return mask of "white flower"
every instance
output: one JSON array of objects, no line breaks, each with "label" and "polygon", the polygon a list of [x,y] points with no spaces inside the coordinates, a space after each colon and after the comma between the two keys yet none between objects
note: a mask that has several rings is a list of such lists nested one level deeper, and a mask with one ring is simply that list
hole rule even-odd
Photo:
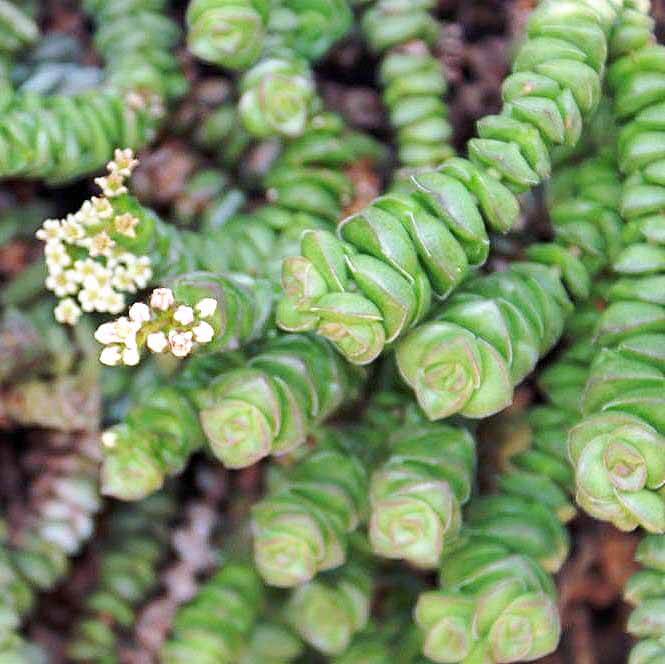
[{"label": "white flower", "polygon": [[165,311],[173,305],[175,300],[172,290],[168,288],[157,288],[152,293],[150,299],[150,305],[152,308]]},{"label": "white flower", "polygon": [[101,189],[105,196],[112,198],[128,192],[128,188],[124,186],[124,177],[117,172],[111,172],[108,176],[95,178],[95,182]]},{"label": "white flower", "polygon": [[127,261],[127,269],[129,274],[133,279],[137,287],[141,288],[145,288],[152,276],[151,262],[149,256],[142,256],[130,263]]},{"label": "white flower", "polygon": [[110,366],[115,366],[121,363],[122,357],[121,347],[116,345],[111,346],[107,346],[101,351],[99,359],[101,363]]},{"label": "white flower", "polygon": [[102,433],[101,437],[101,441],[102,445],[109,448],[113,448],[117,443],[118,438],[117,433],[113,431],[107,430]]},{"label": "white flower", "polygon": [[107,256],[111,255],[113,247],[115,246],[115,241],[110,237],[106,231],[102,231],[91,238],[89,245],[89,252],[92,257],[99,256]]},{"label": "white flower", "polygon": [[71,264],[71,259],[64,244],[58,241],[47,242],[45,249],[45,254],[48,266],[50,271],[58,271],[62,268],[66,267]]},{"label": "white flower", "polygon": [[200,321],[196,326],[192,328],[195,340],[199,343],[209,343],[212,339],[214,335],[214,330],[212,326],[204,321]]},{"label": "white flower", "polygon": [[96,272],[95,280],[99,288],[107,290],[111,289],[112,276],[112,272],[98,263],[99,266]]},{"label": "white flower", "polygon": [[168,345],[168,341],[166,335],[162,331],[158,332],[152,333],[147,336],[146,343],[147,347],[153,352],[158,353],[162,353],[166,349]]},{"label": "white flower", "polygon": [[101,197],[91,197],[91,203],[97,215],[101,219],[108,219],[112,217],[114,213],[114,210],[112,205],[108,199]]},{"label": "white flower", "polygon": [[192,337],[192,332],[188,331],[184,332],[179,332],[175,330],[171,330],[168,335],[168,339],[172,354],[177,357],[181,358],[187,356],[191,351],[193,346]]},{"label": "white flower", "polygon": [[148,322],[151,318],[151,313],[150,309],[146,304],[139,302],[132,304],[129,310],[129,317],[132,321],[143,324],[141,323]]},{"label": "white flower", "polygon": [[67,243],[73,244],[84,237],[85,237],[85,232],[82,225],[78,223],[73,215],[68,215],[66,219],[62,223],[62,237]]},{"label": "white flower", "polygon": [[115,268],[113,275],[112,285],[119,290],[133,293],[136,292],[136,288],[134,280],[128,269],[120,265]]},{"label": "white flower", "polygon": [[75,272],[72,270],[66,270],[49,274],[45,282],[46,288],[54,292],[56,296],[61,297],[70,294],[75,294],[78,290],[78,285]]},{"label": "white flower", "polygon": [[134,169],[139,164],[138,160],[134,158],[134,154],[132,148],[127,148],[123,150],[117,148],[114,152],[114,159],[106,165],[109,172],[117,172],[120,176],[129,177]]},{"label": "white flower", "polygon": [[99,287],[83,288],[78,294],[78,298],[82,309],[87,312],[91,312],[96,310],[102,312],[107,310],[107,306],[103,299],[105,294]]},{"label": "white flower", "polygon": [[[117,257],[118,262],[121,262],[128,266],[135,264],[137,260],[137,256],[130,252],[123,251],[119,251]],[[121,249],[118,247],[119,250]]]},{"label": "white flower", "polygon": [[187,325],[191,324],[194,320],[194,311],[191,307],[184,305],[179,305],[176,309],[173,315],[174,320],[183,325]]},{"label": "white flower", "polygon": [[138,349],[134,348],[125,348],[122,353],[122,360],[124,364],[129,366],[133,366],[137,365],[140,361],[140,355]]},{"label": "white flower", "polygon": [[134,258],[133,254],[130,253],[120,246],[116,245],[113,249],[109,256],[107,256],[106,264],[110,267],[118,264],[122,262],[128,263],[127,258],[129,257]]},{"label": "white flower", "polygon": [[114,321],[114,329],[115,333],[119,338],[128,348],[136,348],[136,332],[141,328],[141,323],[131,320],[125,316],[123,316]]},{"label": "white flower", "polygon": [[201,318],[207,318],[213,315],[216,310],[217,306],[217,301],[213,298],[204,298],[196,304],[196,308]]},{"label": "white flower", "polygon": [[51,242],[59,240],[62,236],[61,221],[54,219],[46,219],[43,223],[41,228],[36,233],[37,238],[46,242]]},{"label": "white flower", "polygon": [[72,298],[65,298],[60,301],[53,311],[57,322],[72,325],[76,325],[82,313],[81,310]]},{"label": "white flower", "polygon": [[79,260],[75,261],[74,266],[74,270],[77,276],[77,278],[80,282],[84,282],[87,277],[91,276],[95,276],[96,272],[96,267],[97,263],[91,259],[88,258],[84,260]]},{"label": "white flower", "polygon": [[62,242],[58,241],[49,241],[45,247],[44,252],[47,257],[55,258],[62,254],[68,254],[65,246]]},{"label": "white flower", "polygon": [[115,314],[122,312],[125,308],[125,300],[124,296],[120,293],[116,291],[109,289],[104,296],[106,307],[110,313]]},{"label": "white flower", "polygon": [[94,336],[97,341],[105,345],[123,342],[122,341],[121,337],[117,334],[115,322],[107,322],[100,325],[95,332]]},{"label": "white flower", "polygon": [[76,220],[84,226],[90,226],[98,224],[100,222],[100,218],[96,208],[89,200],[86,200],[75,215]]},{"label": "white flower", "polygon": [[135,238],[136,234],[135,227],[139,224],[139,219],[130,213],[123,213],[125,214],[117,215],[114,219],[114,224],[115,230],[119,233],[131,238]]}]

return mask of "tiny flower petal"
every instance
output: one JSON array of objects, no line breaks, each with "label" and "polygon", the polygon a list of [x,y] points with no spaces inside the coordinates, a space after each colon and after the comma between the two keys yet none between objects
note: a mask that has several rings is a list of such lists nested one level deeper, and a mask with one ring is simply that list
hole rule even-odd
[{"label": "tiny flower petal", "polygon": [[105,296],[106,306],[109,312],[113,314],[117,314],[121,312],[125,309],[125,300],[124,296],[116,291],[110,290]]},{"label": "tiny flower petal", "polygon": [[90,312],[96,310],[97,303],[102,293],[98,288],[86,288],[78,292],[78,295],[77,295],[83,311]]},{"label": "tiny flower petal", "polygon": [[150,300],[150,306],[155,309],[167,311],[173,304],[175,300],[172,290],[168,288],[157,288],[152,292]]},{"label": "tiny flower petal", "polygon": [[105,345],[120,343],[122,340],[116,331],[116,326],[115,322],[108,322],[100,325],[95,332],[94,336],[97,341]]},{"label": "tiny flower petal", "polygon": [[109,255],[116,243],[111,238],[105,230],[92,237],[90,244],[90,254],[92,257]]},{"label": "tiny flower petal", "polygon": [[94,208],[97,215],[100,219],[107,219],[112,217],[114,213],[113,207],[108,199],[99,197],[92,197],[91,200],[92,205]]},{"label": "tiny flower petal", "polygon": [[114,224],[115,230],[119,233],[131,238],[136,238],[136,233],[135,228],[139,222],[138,218],[129,213],[125,213],[114,218]]},{"label": "tiny flower petal", "polygon": [[192,332],[178,332],[173,330],[169,333],[168,338],[172,354],[177,357],[181,358],[187,356],[191,351],[193,346],[192,339]]},{"label": "tiny flower petal", "polygon": [[110,198],[124,194],[128,192],[127,188],[124,185],[124,177],[119,172],[115,171],[110,173],[108,176],[96,178],[95,182],[100,188],[104,194],[106,196]]},{"label": "tiny flower petal", "polygon": [[85,201],[79,210],[75,215],[76,220],[84,226],[91,226],[100,223],[100,217],[97,210],[91,201]]},{"label": "tiny flower petal", "polygon": [[102,350],[99,358],[100,362],[108,366],[116,366],[120,363],[122,359],[122,355],[120,346],[108,346]]},{"label": "tiny flower petal", "polygon": [[137,365],[140,361],[140,355],[138,349],[134,348],[125,348],[122,353],[122,360],[125,365],[129,366],[133,366]]},{"label": "tiny flower petal", "polygon": [[136,288],[134,280],[128,269],[120,265],[114,269],[112,281],[112,285],[117,289],[121,291],[136,292]]},{"label": "tiny flower petal", "polygon": [[131,320],[124,316],[123,316],[114,321],[114,330],[117,335],[127,347],[136,347],[136,332],[141,328],[141,323]]},{"label": "tiny flower petal", "polygon": [[127,264],[127,268],[128,274],[139,288],[145,288],[151,278],[153,273],[151,267],[151,263],[149,257],[145,256],[142,256],[132,262]]},{"label": "tiny flower petal", "polygon": [[133,321],[138,323],[142,323],[150,321],[151,317],[150,309],[145,303],[137,302],[132,305],[129,310],[129,318]]},{"label": "tiny flower petal", "polygon": [[117,148],[114,153],[114,159],[106,165],[108,170],[110,173],[116,172],[125,177],[130,176],[135,167],[138,165],[138,160],[134,158],[134,154],[131,148],[127,148],[123,150]]},{"label": "tiny flower petal", "polygon": [[58,322],[71,325],[75,325],[82,314],[81,310],[72,298],[66,298],[61,300],[54,310],[55,317]]},{"label": "tiny flower petal", "polygon": [[209,343],[212,339],[214,335],[214,330],[212,326],[204,321],[200,321],[196,326],[191,329],[194,335],[194,339],[199,343]]},{"label": "tiny flower petal", "polygon": [[207,318],[213,315],[216,310],[217,306],[217,301],[213,298],[204,298],[196,304],[196,309],[201,317]]},{"label": "tiny flower petal", "polygon": [[192,308],[188,306],[183,305],[178,306],[173,315],[174,320],[183,325],[187,325],[191,324],[194,320],[194,312]]},{"label": "tiny flower petal", "polygon": [[67,219],[62,224],[61,231],[63,240],[71,244],[75,243],[86,235],[83,226],[76,221],[73,215],[68,215]]},{"label": "tiny flower petal", "polygon": [[50,219],[46,219],[43,223],[41,228],[36,233],[37,238],[46,242],[58,240],[62,237],[62,229],[60,220]]},{"label": "tiny flower petal", "polygon": [[162,353],[168,346],[168,341],[166,335],[162,332],[156,332],[148,335],[146,342],[147,347],[153,352],[158,353]]}]

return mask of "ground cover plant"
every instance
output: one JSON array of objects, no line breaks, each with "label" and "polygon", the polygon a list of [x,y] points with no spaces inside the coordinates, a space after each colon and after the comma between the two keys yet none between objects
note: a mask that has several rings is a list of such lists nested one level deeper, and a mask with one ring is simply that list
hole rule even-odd
[{"label": "ground cover plant", "polygon": [[510,662],[663,664],[665,657],[665,47],[661,45],[665,8],[654,0],[0,0],[0,663],[241,664],[506,664]]}]

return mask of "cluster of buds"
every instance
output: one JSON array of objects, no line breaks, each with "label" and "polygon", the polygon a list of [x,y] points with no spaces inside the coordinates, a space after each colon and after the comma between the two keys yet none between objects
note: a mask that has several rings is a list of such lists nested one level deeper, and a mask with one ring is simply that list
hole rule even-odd
[{"label": "cluster of buds", "polygon": [[206,344],[213,340],[214,329],[205,319],[212,317],[217,307],[217,301],[212,298],[203,298],[193,307],[176,301],[173,291],[168,288],[157,288],[152,293],[149,300],[149,305],[141,302],[135,303],[130,307],[128,315],[100,325],[95,333],[95,338],[105,346],[100,355],[100,360],[104,365],[114,366],[122,364],[133,366],[139,363],[143,347],[154,353],[169,352],[177,358],[183,358],[190,354],[196,344]]},{"label": "cluster of buds", "polygon": [[138,163],[131,149],[115,150],[114,158],[107,166],[108,174],[95,180],[104,194],[84,202],[79,211],[61,220],[47,219],[35,235],[46,243],[45,255],[48,272],[46,287],[61,299],[54,312],[58,322],[75,325],[83,312],[106,312],[117,314],[124,310],[126,305],[124,293],[132,293],[146,287],[152,275],[151,262],[149,256],[139,256],[122,248],[114,238],[135,238],[139,219],[130,213],[116,213],[112,200],[128,192],[125,182]]}]

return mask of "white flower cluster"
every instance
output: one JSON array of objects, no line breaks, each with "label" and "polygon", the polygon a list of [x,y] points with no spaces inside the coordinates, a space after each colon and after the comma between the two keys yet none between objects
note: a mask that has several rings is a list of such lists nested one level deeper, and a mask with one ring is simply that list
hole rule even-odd
[{"label": "white flower cluster", "polygon": [[167,288],[157,288],[152,293],[148,305],[144,303],[136,303],[131,306],[127,317],[123,316],[113,321],[100,325],[95,333],[95,338],[105,346],[100,355],[100,360],[103,364],[111,366],[122,364],[133,366],[139,363],[142,349],[146,347],[154,353],[162,353],[168,351],[176,357],[183,358],[190,354],[196,344],[205,344],[210,342],[214,335],[214,328],[205,320],[213,315],[217,307],[217,301],[212,298],[203,298],[194,307],[177,303],[172,290]]},{"label": "white flower cluster", "polygon": [[120,248],[110,236],[114,232],[134,239],[139,219],[128,213],[116,214],[111,199],[127,192],[126,181],[138,163],[131,149],[118,150],[107,166],[108,174],[95,180],[103,192],[103,197],[94,197],[84,202],[78,212],[69,215],[63,220],[47,219],[36,233],[37,238],[46,242],[45,255],[48,272],[45,286],[61,299],[53,312],[58,322],[75,325],[84,311],[119,313],[126,307],[124,292],[133,292],[146,287],[152,275],[151,262],[148,256],[137,256]]}]

